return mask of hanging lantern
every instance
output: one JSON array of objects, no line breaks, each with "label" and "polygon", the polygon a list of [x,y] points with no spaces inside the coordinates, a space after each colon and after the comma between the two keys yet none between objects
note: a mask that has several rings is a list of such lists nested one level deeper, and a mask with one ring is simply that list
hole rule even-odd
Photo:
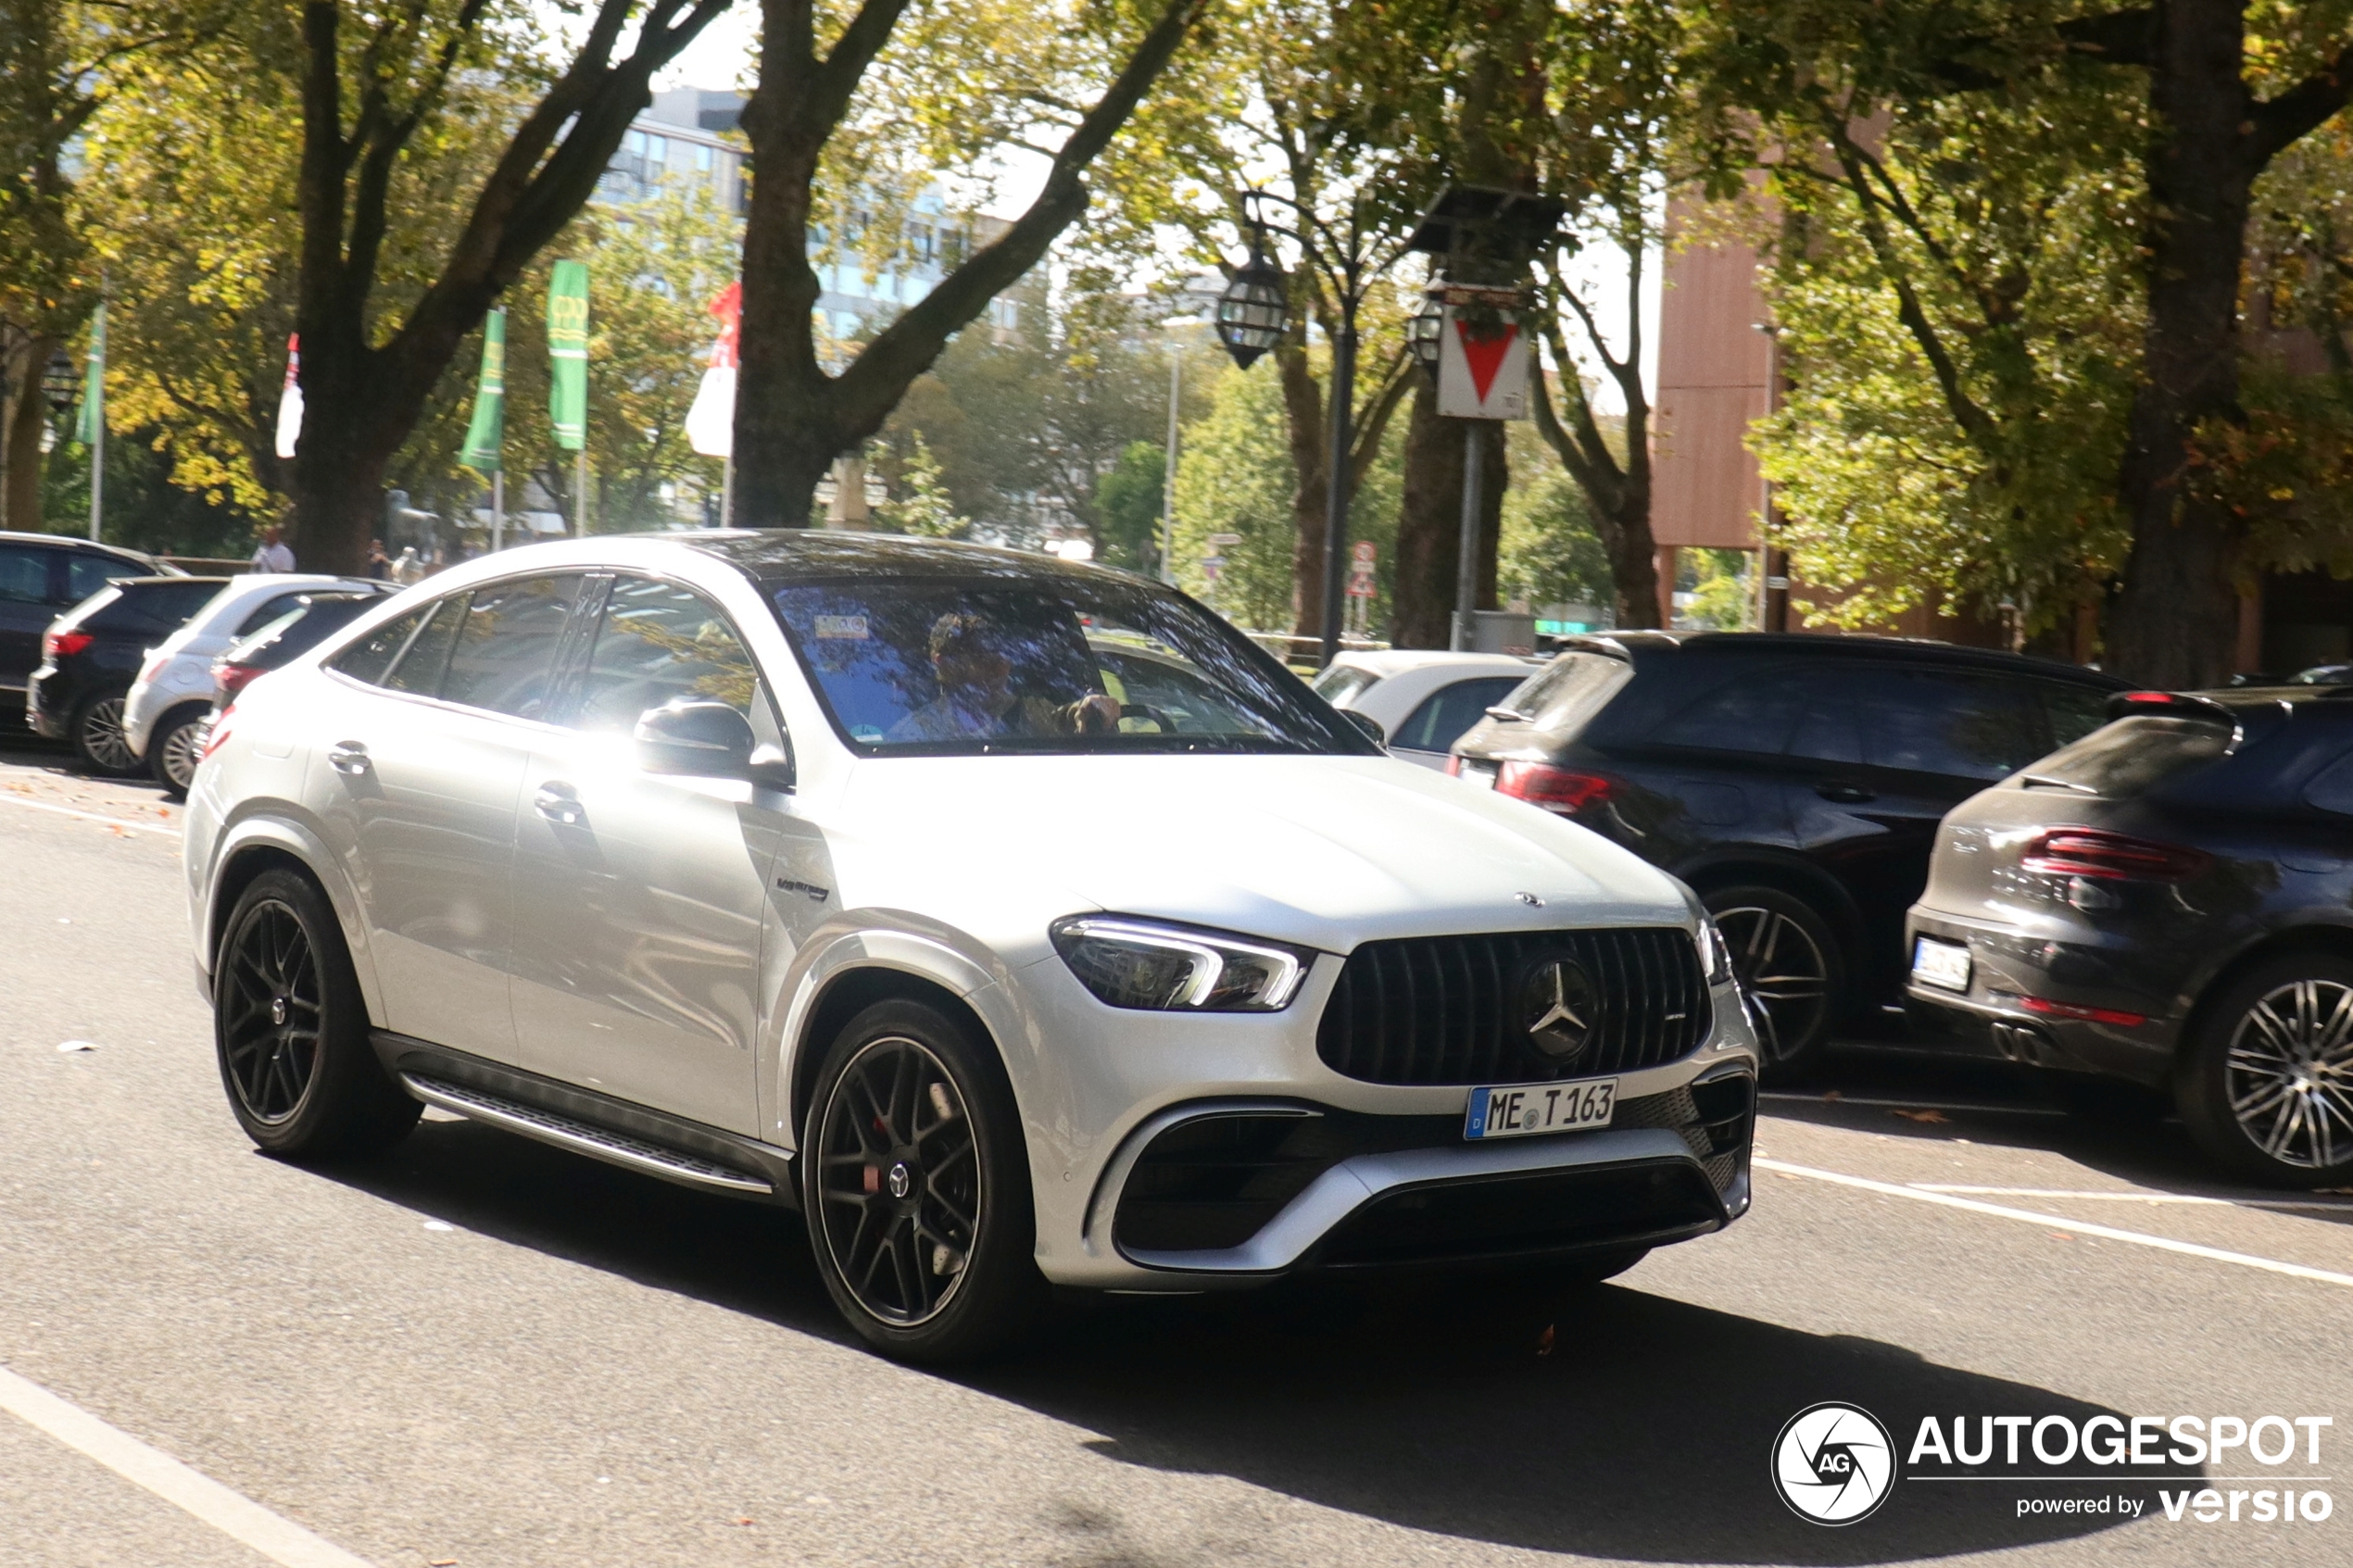
[{"label": "hanging lantern", "polygon": [[46,400],[53,412],[61,413],[72,406],[80,390],[80,380],[73,358],[61,348],[54,353],[44,368],[42,384]]},{"label": "hanging lantern", "polygon": [[1445,310],[1440,296],[1434,291],[1426,295],[1424,307],[1406,323],[1404,332],[1406,345],[1413,357],[1426,369],[1435,372],[1440,363]]},{"label": "hanging lantern", "polygon": [[1246,369],[1280,341],[1289,325],[1288,286],[1284,271],[1264,254],[1264,231],[1253,229],[1250,259],[1234,276],[1216,305],[1215,331],[1238,367]]}]

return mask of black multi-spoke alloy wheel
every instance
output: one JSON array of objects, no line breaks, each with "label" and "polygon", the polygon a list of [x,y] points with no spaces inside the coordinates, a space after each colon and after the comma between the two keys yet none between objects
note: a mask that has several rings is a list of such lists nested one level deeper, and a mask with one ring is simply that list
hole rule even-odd
[{"label": "black multi-spoke alloy wheel", "polygon": [[853,1018],[831,1042],[814,1085],[800,1161],[805,1217],[820,1273],[843,1316],[877,1349],[902,1360],[931,1361],[964,1361],[1002,1348],[1039,1320],[1049,1296],[1034,1261],[1035,1222],[1026,1150],[1010,1086],[995,1052],[958,1022],[920,1002],[880,1002]]},{"label": "black multi-spoke alloy wheel", "polygon": [[122,729],[126,691],[119,687],[91,694],[75,709],[68,733],[78,758],[89,770],[107,776],[125,777],[139,771],[139,763],[131,751]]},{"label": "black multi-spoke alloy wheel", "polygon": [[1827,921],[1804,899],[1769,885],[1752,884],[1719,888],[1704,893],[1701,897],[1730,949],[1735,975],[1752,1001],[1752,1016],[1758,1020],[1766,1075],[1786,1081],[1818,1066],[1845,1000],[1845,972],[1843,952]]},{"label": "black multi-spoke alloy wheel", "polygon": [[2187,1128],[2210,1155],[2233,1173],[2270,1185],[2304,1187],[2337,1186],[2353,1180],[2353,960],[2321,952],[2302,952],[2270,960],[2230,984],[2199,1010],[2176,1075],[2176,1099]]},{"label": "black multi-spoke alloy wheel", "polygon": [[151,732],[147,753],[148,767],[156,781],[175,796],[185,796],[201,758],[201,746],[208,710],[201,707],[194,707],[166,715]]},{"label": "black multi-spoke alloy wheel", "polygon": [[223,1083],[237,1120],[258,1147],[288,1157],[331,1157],[373,1151],[396,1141],[414,1126],[422,1107],[390,1080],[369,1046],[364,1005],[332,907],[314,883],[293,871],[266,871],[245,889],[224,925],[213,976],[216,1047]]}]

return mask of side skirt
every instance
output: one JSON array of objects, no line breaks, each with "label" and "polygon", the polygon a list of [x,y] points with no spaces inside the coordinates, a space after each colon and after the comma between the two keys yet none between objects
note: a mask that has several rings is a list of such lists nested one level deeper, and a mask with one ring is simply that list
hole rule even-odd
[{"label": "side skirt", "polygon": [[562,1148],[696,1188],[799,1208],[790,1152],[731,1132],[634,1104],[413,1037],[376,1029],[369,1036],[378,1058],[404,1090],[424,1103]]}]

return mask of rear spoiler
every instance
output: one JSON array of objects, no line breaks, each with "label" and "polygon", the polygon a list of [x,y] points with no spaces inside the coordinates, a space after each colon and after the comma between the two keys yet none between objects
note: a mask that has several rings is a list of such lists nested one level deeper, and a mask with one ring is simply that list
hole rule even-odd
[{"label": "rear spoiler", "polygon": [[2111,720],[2138,716],[2167,717],[2200,720],[2237,729],[2238,716],[2226,705],[2195,694],[2149,690],[2117,693],[2108,698],[2107,711]]}]

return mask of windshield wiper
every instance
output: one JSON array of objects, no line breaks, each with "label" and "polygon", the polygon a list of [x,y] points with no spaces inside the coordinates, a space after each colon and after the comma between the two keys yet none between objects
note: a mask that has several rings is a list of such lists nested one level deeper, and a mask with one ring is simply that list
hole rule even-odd
[{"label": "windshield wiper", "polygon": [[2057,787],[2096,797],[2100,792],[2093,786],[2051,775],[2029,772],[2022,775],[2023,781],[2029,786]]}]

